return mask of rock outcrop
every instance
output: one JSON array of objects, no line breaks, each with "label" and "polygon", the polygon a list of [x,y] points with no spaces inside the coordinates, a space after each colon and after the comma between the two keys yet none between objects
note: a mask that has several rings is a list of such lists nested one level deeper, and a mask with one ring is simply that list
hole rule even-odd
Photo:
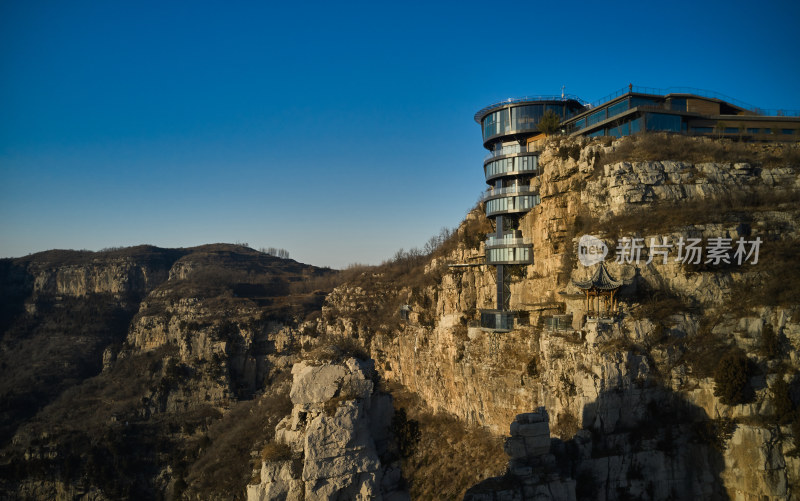
[{"label": "rock outcrop", "polygon": [[298,363],[292,368],[293,380],[290,396],[294,406],[291,413],[277,425],[275,437],[278,444],[289,446],[284,458],[265,458],[261,464],[260,483],[247,486],[248,501],[260,501],[277,499],[296,500],[408,500],[408,494],[401,490],[399,462],[390,458],[390,425],[394,414],[391,396],[376,390],[374,384],[375,373],[371,362],[351,358],[340,363]]},{"label": "rock outcrop", "polygon": [[[329,296],[323,317],[328,334],[362,338],[385,378],[401,383],[438,410],[502,434],[514,417],[542,406],[548,410],[552,434],[572,448],[586,442],[586,432],[607,436],[593,452],[595,461],[575,461],[570,475],[580,489],[588,478],[604,479],[606,498],[615,499],[635,492],[647,496],[647,485],[626,480],[625,458],[639,458],[630,475],[663,467],[667,477],[655,477],[656,490],[687,476],[685,465],[704,461],[706,477],[693,479],[684,494],[729,496],[738,499],[784,499],[797,494],[800,484],[792,452],[800,441],[773,408],[775,378],[782,378],[790,387],[792,412],[799,412],[800,312],[796,299],[786,295],[778,284],[791,275],[791,288],[800,276],[789,249],[800,243],[800,214],[796,202],[800,187],[800,177],[789,146],[783,161],[772,158],[761,165],[736,161],[618,161],[602,164],[599,159],[624,150],[629,138],[611,143],[578,140],[576,145],[552,143],[539,157],[541,203],[521,220],[522,235],[534,241],[534,264],[517,269],[511,280],[511,309],[523,312],[516,329],[504,334],[477,329],[478,310],[494,308],[494,268],[482,265],[483,247],[460,247],[426,269],[431,276],[440,274],[434,285],[395,284],[373,275],[371,287],[342,286]],[[586,318],[585,297],[572,283],[592,275],[577,259],[576,246],[581,233],[597,236],[611,249],[605,263],[610,273],[628,284],[621,291],[624,313],[610,322]],[[705,447],[695,450],[702,459],[684,456],[675,461],[667,454],[666,439],[637,448],[634,430],[661,398],[679,400],[688,410],[664,426],[664,433],[693,437]],[[722,354],[740,349],[748,355],[747,396],[742,403],[723,403],[712,376]],[[679,262],[676,243],[682,238],[734,242],[725,262],[708,263],[706,253],[697,265]],[[390,298],[411,311],[397,329],[384,319],[370,323],[357,312],[366,305],[385,312]],[[738,238],[762,241],[760,264],[732,259]],[[638,238],[644,245],[639,261],[617,259],[618,238]],[[673,245],[668,260],[648,252],[651,239]],[[733,436],[717,433],[726,419],[734,424]],[[467,231],[470,219],[483,217],[478,208],[458,231]],[[712,141],[687,139],[712,146]]]}]

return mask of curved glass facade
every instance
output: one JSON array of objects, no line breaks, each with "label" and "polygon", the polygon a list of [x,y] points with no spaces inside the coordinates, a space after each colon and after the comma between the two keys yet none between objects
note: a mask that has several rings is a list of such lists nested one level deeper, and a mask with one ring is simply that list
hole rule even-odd
[{"label": "curved glass facade", "polygon": [[506,175],[510,175],[520,173],[538,173],[538,155],[527,155],[523,156],[502,158],[488,162],[484,165],[485,175],[487,181],[496,177]]},{"label": "curved glass facade", "polygon": [[523,212],[528,211],[540,203],[540,195],[511,196],[489,200],[486,203],[486,215],[489,217],[500,213]]},{"label": "curved glass facade", "polygon": [[487,249],[486,254],[486,258],[487,264],[530,264],[533,260],[533,253],[532,249],[529,245],[528,247],[512,247]]},{"label": "curved glass facade", "polygon": [[562,103],[555,102],[518,105],[500,109],[486,115],[482,120],[483,137],[484,143],[494,137],[516,132],[536,131],[539,122],[546,111],[550,110],[560,117],[564,118],[577,109],[581,109],[579,105],[577,107],[566,101]]}]

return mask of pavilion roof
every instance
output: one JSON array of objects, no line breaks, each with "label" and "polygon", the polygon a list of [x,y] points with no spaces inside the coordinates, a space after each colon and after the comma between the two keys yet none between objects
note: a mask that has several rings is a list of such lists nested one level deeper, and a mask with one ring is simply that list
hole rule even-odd
[{"label": "pavilion roof", "polygon": [[603,262],[601,262],[591,278],[585,281],[573,281],[573,284],[583,290],[613,290],[618,288],[625,283],[621,280],[617,280],[612,277],[607,270]]}]

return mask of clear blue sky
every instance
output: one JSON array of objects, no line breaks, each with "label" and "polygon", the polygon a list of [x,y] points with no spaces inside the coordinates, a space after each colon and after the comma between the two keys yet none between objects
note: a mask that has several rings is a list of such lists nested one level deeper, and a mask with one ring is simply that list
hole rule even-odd
[{"label": "clear blue sky", "polygon": [[96,249],[147,243],[169,248],[216,242],[248,242],[252,247],[285,247],[296,260],[339,268],[353,262],[378,263],[400,248],[420,247],[442,227],[457,226],[484,188],[480,132],[472,117],[479,108],[510,97],[568,92],[591,102],[630,83],[649,87],[690,86],[717,91],[764,108],[800,109],[799,2],[655,2],[361,2],[71,2],[34,0],[0,2],[0,256],[18,256],[53,248]]}]

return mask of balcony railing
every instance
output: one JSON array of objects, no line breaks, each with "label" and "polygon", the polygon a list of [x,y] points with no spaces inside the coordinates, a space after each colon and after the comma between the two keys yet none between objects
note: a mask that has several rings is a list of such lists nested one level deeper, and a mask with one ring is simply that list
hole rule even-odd
[{"label": "balcony railing", "polygon": [[498,214],[528,212],[541,202],[539,194],[529,194],[527,195],[510,196],[490,199],[486,201],[486,216],[491,217]]},{"label": "balcony railing", "polygon": [[714,91],[689,87],[650,88],[650,87],[633,86],[632,89],[626,87],[618,90],[606,96],[587,105],[587,109],[591,109],[596,108],[614,99],[630,92],[653,95],[664,96],[671,94],[691,94],[702,97],[717,99],[763,116],[782,116],[795,117],[800,116],[800,110],[763,109]]},{"label": "balcony railing", "polygon": [[543,318],[545,329],[552,331],[563,331],[572,329],[572,324],[573,318],[572,314],[563,314],[561,315],[554,315],[551,317],[545,317]]},{"label": "balcony railing", "polygon": [[481,310],[481,328],[487,330],[505,332],[513,330],[514,326],[514,320],[516,316],[516,311],[492,310]]},{"label": "balcony railing", "polygon": [[569,94],[564,95],[547,95],[527,96],[519,98],[511,98],[485,107],[475,113],[474,120],[478,123],[480,123],[482,118],[488,114],[492,110],[511,104],[542,101],[557,101],[564,102],[572,100],[572,101],[576,101],[582,105],[586,105],[586,102],[577,96]]},{"label": "balcony railing", "polygon": [[530,187],[531,186],[512,186],[498,189],[496,188],[492,188],[487,190],[481,200],[484,201],[496,196],[507,195],[514,195],[534,193],[534,194],[538,193],[538,190]]},{"label": "balcony railing", "polygon": [[485,243],[486,248],[505,246],[532,246],[532,242],[531,240],[519,237],[505,237],[501,238],[493,237],[489,237]]},{"label": "balcony railing", "polygon": [[534,147],[529,147],[522,145],[512,145],[510,146],[505,146],[499,149],[489,152],[484,158],[484,162],[493,158],[508,155],[518,154],[525,153],[529,153],[533,154],[538,153],[541,149]]}]

